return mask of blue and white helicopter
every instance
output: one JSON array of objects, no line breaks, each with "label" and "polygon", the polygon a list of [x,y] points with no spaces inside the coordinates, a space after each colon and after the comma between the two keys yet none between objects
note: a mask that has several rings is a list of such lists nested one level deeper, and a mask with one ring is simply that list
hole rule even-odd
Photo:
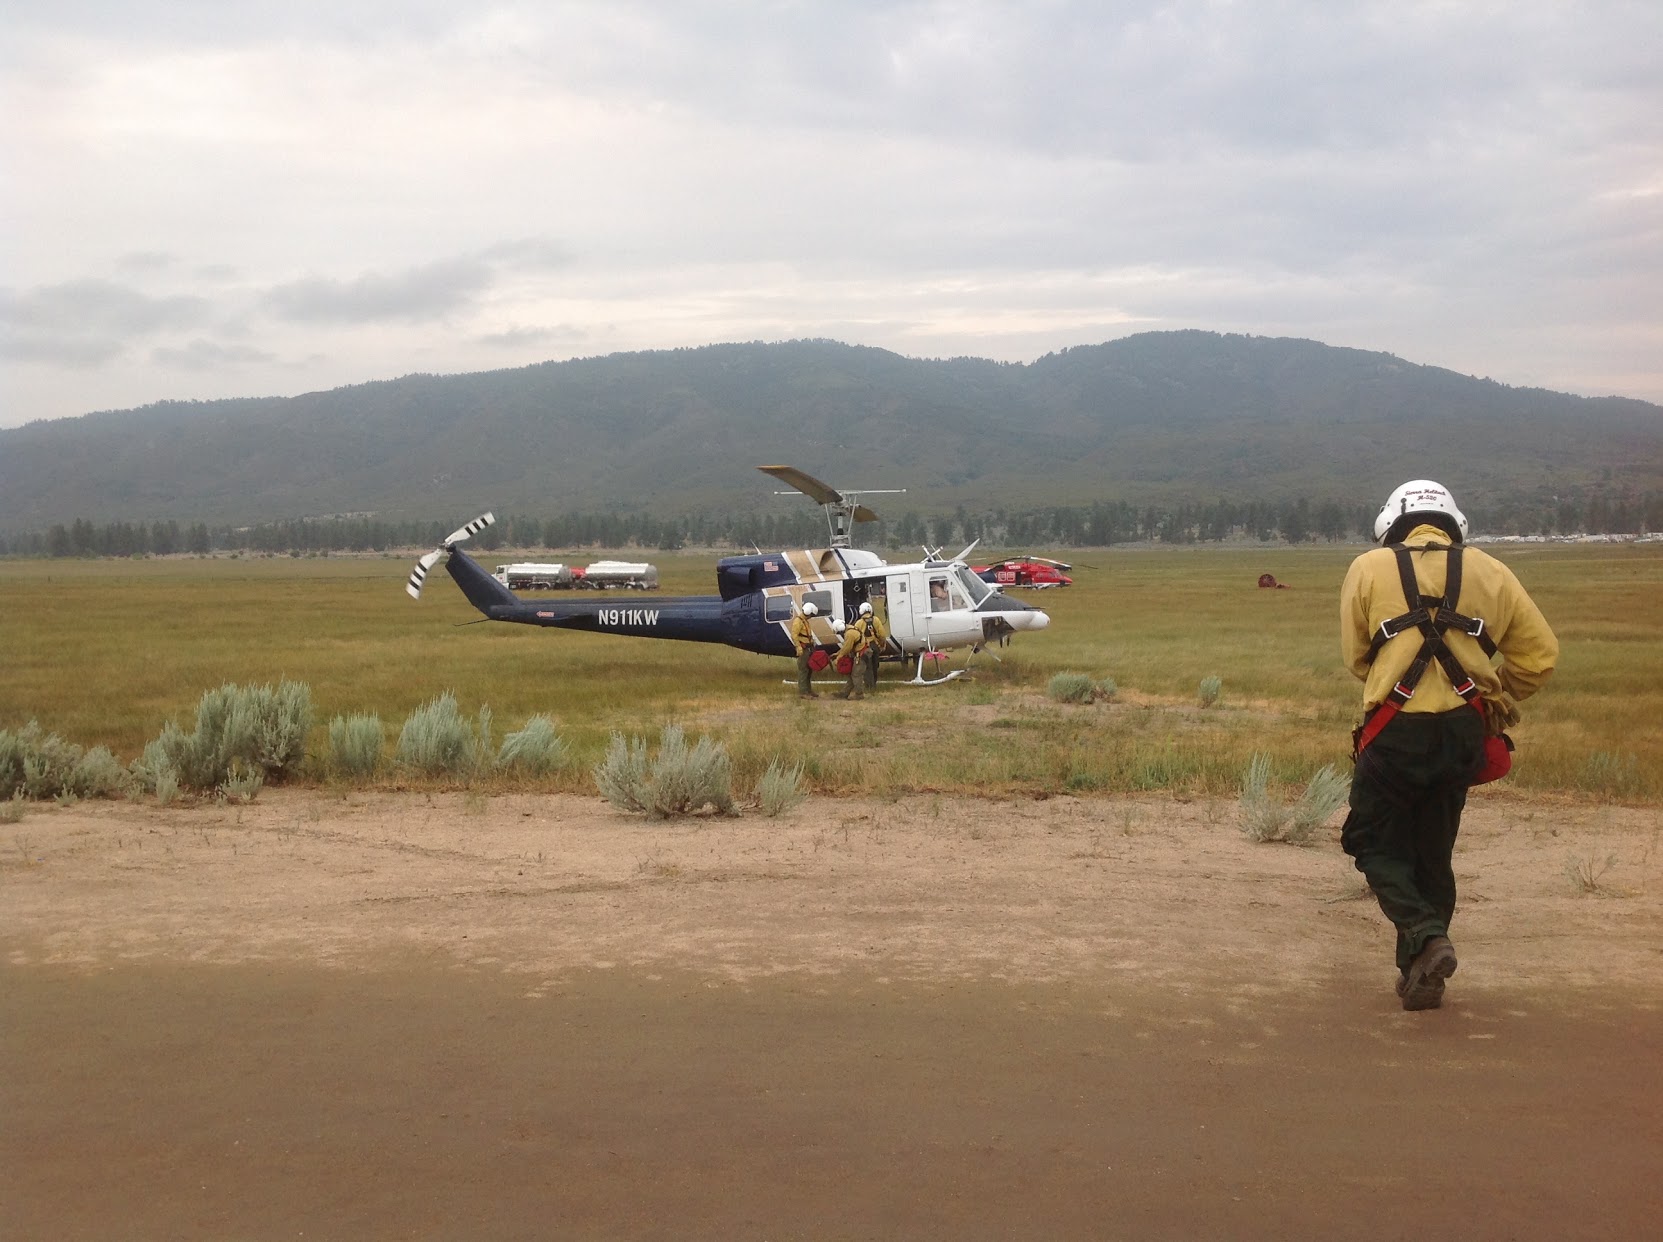
[{"label": "blue and white helicopter", "polygon": [[950,560],[928,548],[922,561],[891,566],[873,552],[850,547],[851,525],[877,519],[855,493],[843,493],[790,466],[761,466],[761,470],[821,504],[828,517],[829,547],[729,556],[717,561],[718,596],[635,596],[626,604],[599,597],[521,599],[458,546],[494,522],[490,512],[454,531],[440,547],[422,557],[408,579],[407,592],[418,600],[427,574],[441,560],[468,600],[489,620],[637,637],[720,643],[761,654],[791,656],[794,650],[786,630],[795,608],[815,603],[814,634],[823,645],[836,646],[833,620],[853,621],[862,603],[870,603],[891,636],[883,660],[902,663],[912,675],[904,684],[931,685],[954,679],[968,670],[943,668],[946,653],[965,648],[973,655],[990,644],[1003,645],[1016,633],[1044,630],[1050,622],[1046,612],[1010,597],[972,572],[965,560],[975,543]]}]

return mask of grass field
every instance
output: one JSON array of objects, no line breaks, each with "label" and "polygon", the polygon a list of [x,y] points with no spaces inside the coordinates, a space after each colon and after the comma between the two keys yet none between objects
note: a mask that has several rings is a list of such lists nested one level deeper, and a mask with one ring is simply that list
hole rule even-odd
[{"label": "grass field", "polygon": [[[866,704],[799,703],[788,684],[790,663],[715,646],[625,639],[481,623],[441,571],[418,603],[401,590],[413,558],[238,558],[119,561],[0,561],[0,728],[33,720],[83,746],[102,744],[131,760],[171,717],[188,728],[202,692],[224,683],[306,682],[318,710],[316,751],[334,714],[379,713],[392,743],[405,716],[447,689],[469,714],[488,704],[499,738],[537,712],[554,716],[578,761],[553,787],[591,790],[588,773],[614,731],[655,736],[668,721],[723,739],[734,758],[736,784],[748,789],[773,758],[802,763],[818,791],[1106,792],[1163,788],[1181,794],[1234,793],[1254,752],[1270,754],[1276,782],[1301,783],[1324,763],[1345,764],[1359,693],[1337,656],[1337,595],[1355,547],[1112,549],[1076,554],[1076,586],[1032,596],[1053,615],[1051,629],[974,659],[975,676],[930,690],[886,686]],[[1559,672],[1526,708],[1511,789],[1658,803],[1663,790],[1663,546],[1583,545],[1490,548],[1516,571],[1554,625],[1563,647]],[[714,555],[655,555],[665,593],[713,593]],[[1116,701],[1066,707],[1045,698],[1047,680],[1061,670],[1115,680]],[[1218,705],[1202,709],[1196,690],[1211,675],[1223,682]],[[1266,571],[1291,589],[1257,589]]]}]

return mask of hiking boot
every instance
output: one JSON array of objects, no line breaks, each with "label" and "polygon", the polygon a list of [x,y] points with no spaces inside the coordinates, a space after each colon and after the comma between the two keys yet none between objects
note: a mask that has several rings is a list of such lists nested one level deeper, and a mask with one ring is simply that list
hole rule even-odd
[{"label": "hiking boot", "polygon": [[819,699],[821,696],[813,692],[809,692],[807,693],[799,693],[799,698],[804,699]]},{"label": "hiking boot", "polygon": [[1404,1010],[1415,1011],[1438,1008],[1441,1003],[1446,980],[1456,972],[1457,960],[1451,941],[1445,936],[1433,936],[1428,939],[1411,963],[1399,986],[1399,992]]}]

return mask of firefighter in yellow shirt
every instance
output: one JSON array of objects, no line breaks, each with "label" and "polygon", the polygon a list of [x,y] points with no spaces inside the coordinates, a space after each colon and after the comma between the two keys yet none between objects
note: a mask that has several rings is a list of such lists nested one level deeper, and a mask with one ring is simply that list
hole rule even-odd
[{"label": "firefighter in yellow shirt", "polygon": [[840,644],[834,657],[835,666],[842,668],[847,660],[844,690],[839,697],[845,699],[864,699],[864,677],[862,652],[870,641],[869,617],[862,615],[853,623],[845,625],[834,621],[834,627],[840,635]]},{"label": "firefighter in yellow shirt", "polygon": [[1405,1010],[1436,1009],[1458,962],[1448,930],[1457,903],[1452,853],[1469,787],[1506,769],[1505,728],[1519,721],[1517,702],[1539,690],[1558,662],[1558,642],[1546,620],[1507,565],[1464,543],[1468,523],[1446,488],[1430,480],[1414,480],[1394,491],[1376,518],[1374,533],[1382,545],[1355,558],[1342,586],[1340,639],[1344,663],[1363,683],[1364,724],[1357,730],[1354,774],[1342,843],[1396,929],[1397,991]]},{"label": "firefighter in yellow shirt", "polygon": [[860,663],[864,678],[865,690],[875,692],[877,685],[877,672],[881,653],[887,649],[890,636],[882,618],[875,612],[870,602],[863,602],[859,609],[860,619],[866,623],[868,628],[868,640],[860,655]]},{"label": "firefighter in yellow shirt", "polygon": [[819,697],[812,687],[812,670],[808,661],[816,646],[812,631],[811,619],[818,614],[818,608],[813,602],[806,602],[794,613],[788,626],[788,632],[794,647],[797,667],[798,697],[814,699]]}]

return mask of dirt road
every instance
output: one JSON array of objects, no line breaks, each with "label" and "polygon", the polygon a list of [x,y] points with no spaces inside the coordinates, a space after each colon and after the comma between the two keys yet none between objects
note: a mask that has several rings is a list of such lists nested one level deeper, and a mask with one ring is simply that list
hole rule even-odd
[{"label": "dirt road", "polygon": [[252,806],[161,810],[118,803],[40,809],[0,831],[0,1051],[0,1234],[8,1238],[917,1238],[1651,1237],[1663,1207],[1663,824],[1656,812],[1475,795],[1458,853],[1460,967],[1441,1011],[1406,1015],[1392,996],[1389,930],[1329,834],[1312,850],[1246,843],[1228,803],[1103,799],[995,803],[923,796],[896,803],[812,800],[786,817],[651,824],[582,798],[266,793]]}]

